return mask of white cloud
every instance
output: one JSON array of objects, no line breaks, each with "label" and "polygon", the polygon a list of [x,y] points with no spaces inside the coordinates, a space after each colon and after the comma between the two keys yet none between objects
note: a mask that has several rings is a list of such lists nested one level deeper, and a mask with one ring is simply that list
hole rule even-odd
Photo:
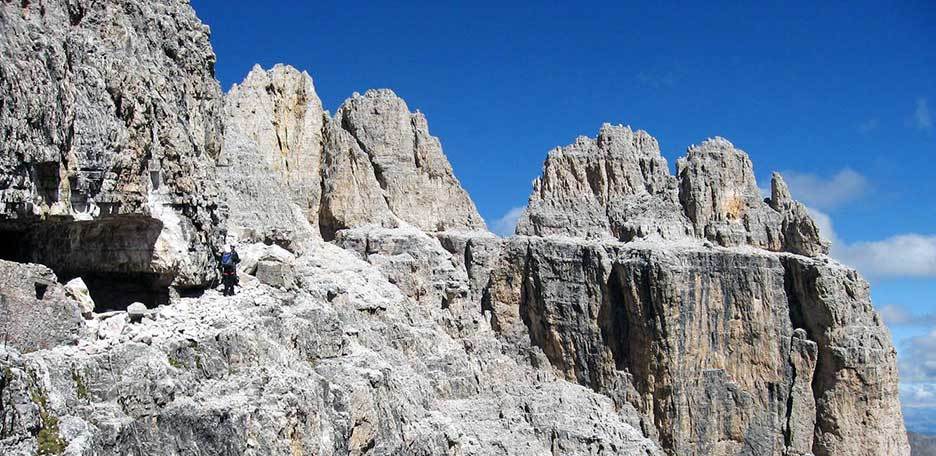
[{"label": "white cloud", "polygon": [[911,338],[904,342],[899,353],[900,395],[901,402],[904,408],[936,408],[936,327],[927,334]]},{"label": "white cloud", "polygon": [[900,394],[901,402],[904,407],[912,407],[916,408],[923,407],[927,408],[936,407],[936,383],[928,382],[900,382]]},{"label": "white cloud", "polygon": [[784,171],[783,175],[790,188],[793,197],[809,206],[820,209],[830,209],[841,205],[862,195],[868,189],[868,181],[863,175],[847,167],[830,177],[822,177],[815,174]]},{"label": "white cloud", "polygon": [[854,267],[869,277],[936,277],[936,236],[915,234],[902,234],[878,241],[853,243],[847,245],[840,243],[837,247],[833,247],[833,255],[841,261]]},{"label": "white cloud", "polygon": [[507,213],[493,222],[492,231],[499,236],[505,237],[513,235],[518,221],[523,212],[527,208],[524,206],[511,208]]},{"label": "white cloud", "polygon": [[870,279],[896,277],[936,278],[936,235],[924,235],[911,233],[892,236],[882,240],[851,243],[846,243],[840,240],[834,228],[833,221],[829,215],[814,208],[809,208],[810,213],[820,230],[820,235],[832,244],[830,255],[843,263],[858,270]]},{"label": "white cloud", "polygon": [[[927,334],[909,338],[903,345],[901,352],[900,374],[903,382],[908,383],[936,383],[936,327]],[[930,389],[929,393],[936,393],[936,389]],[[936,397],[933,397],[933,404],[936,405]]]},{"label": "white cloud", "polygon": [[916,326],[936,324],[936,314],[915,314],[909,309],[900,305],[891,304],[880,307],[878,311],[889,326]]},{"label": "white cloud", "polygon": [[917,105],[913,119],[915,126],[919,129],[925,131],[932,131],[933,128],[932,121],[928,105],[928,100],[925,98],[919,98],[917,101]]}]

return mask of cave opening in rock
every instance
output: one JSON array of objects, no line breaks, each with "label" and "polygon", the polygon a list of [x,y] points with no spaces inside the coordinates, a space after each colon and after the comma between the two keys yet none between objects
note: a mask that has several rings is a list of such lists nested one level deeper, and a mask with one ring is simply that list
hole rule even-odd
[{"label": "cave opening in rock", "polygon": [[96,313],[124,309],[134,302],[141,302],[150,308],[169,303],[172,275],[154,272],[152,263],[154,246],[163,224],[154,218],[138,217],[117,217],[88,221],[74,221],[10,224],[0,225],[0,259],[24,263],[38,263],[50,268],[63,284],[79,276],[85,283],[94,302]]},{"label": "cave opening in rock", "polygon": [[33,171],[33,178],[36,183],[36,189],[38,194],[48,205],[59,201],[59,191],[60,179],[59,170],[60,166],[58,162],[43,162],[35,165]]}]

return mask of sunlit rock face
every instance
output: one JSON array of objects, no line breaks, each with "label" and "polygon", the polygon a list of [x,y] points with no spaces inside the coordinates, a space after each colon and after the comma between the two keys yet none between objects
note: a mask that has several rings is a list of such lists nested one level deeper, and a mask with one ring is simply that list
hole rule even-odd
[{"label": "sunlit rock face", "polygon": [[775,175],[774,195],[766,201],[761,197],[754,178],[753,166],[747,154],[722,138],[708,139],[700,145],[690,147],[686,157],[677,160],[677,174],[672,176],[655,139],[643,130],[634,131],[629,127],[604,124],[595,138],[579,137],[573,144],[550,151],[543,167],[543,174],[534,181],[533,193],[517,227],[517,234],[552,237],[562,236],[627,241],[643,238],[674,240],[697,237],[725,246],[749,245],[773,251],[786,251],[811,256],[828,253],[828,245],[818,237],[818,229],[802,205],[792,200],[781,176]]},{"label": "sunlit rock face", "polygon": [[235,85],[225,97],[225,138],[220,171],[231,212],[231,229],[240,238],[262,240],[286,231],[289,238],[298,240],[321,236],[331,241],[339,230],[371,224],[392,227],[408,224],[429,232],[452,230],[485,230],[485,226],[473,203],[456,178],[437,138],[429,133],[427,120],[420,112],[411,113],[405,102],[390,90],[372,90],[362,95],[356,94],[344,102],[333,119],[324,111],[310,76],[288,66],[278,65],[268,71],[256,66],[242,83]]},{"label": "sunlit rock face", "polygon": [[[49,2],[5,2],[0,8],[2,19],[0,84],[0,230],[12,236],[30,234],[36,223],[69,239],[67,248],[73,258],[95,250],[81,247],[85,237],[68,234],[96,230],[92,225],[105,219],[109,230],[135,230],[141,217],[152,219],[156,236],[143,237],[134,248],[149,256],[128,263],[106,255],[96,258],[95,272],[159,274],[180,288],[201,286],[213,279],[213,248],[220,238],[223,215],[218,206],[218,188],[213,165],[221,145],[221,93],[214,75],[215,56],[210,46],[208,27],[199,22],[187,2]],[[58,259],[28,258],[50,264]],[[40,247],[46,238],[37,238],[33,246]]]},{"label": "sunlit rock face", "polygon": [[541,348],[552,365],[569,379],[611,396],[620,404],[629,404],[643,413],[642,428],[672,454],[908,454],[897,392],[896,354],[886,329],[871,306],[867,283],[855,272],[825,257],[828,247],[805,208],[793,199],[780,174],[773,175],[771,198],[760,197],[750,158],[725,139],[715,138],[689,148],[688,155],[677,161],[677,176],[670,176],[654,140],[642,131],[604,125],[596,139],[579,138],[573,145],[550,152],[516,232],[523,235],[508,240],[490,276],[487,307],[493,310],[493,325],[508,338],[527,332],[531,343]]},{"label": "sunlit rock face", "polygon": [[232,87],[224,99],[224,144],[218,173],[229,209],[229,231],[240,238],[261,240],[284,236],[299,241],[318,235],[313,226],[317,223],[321,196],[321,170],[324,124],[326,117],[310,76],[289,66],[278,65],[267,71],[255,65],[243,82]]}]

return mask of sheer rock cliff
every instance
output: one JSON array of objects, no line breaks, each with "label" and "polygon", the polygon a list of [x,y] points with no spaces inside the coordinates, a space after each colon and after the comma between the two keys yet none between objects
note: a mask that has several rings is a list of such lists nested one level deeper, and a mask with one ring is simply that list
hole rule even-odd
[{"label": "sheer rock cliff", "polygon": [[[59,274],[72,275],[91,266],[102,274],[146,274],[158,282],[167,282],[182,288],[203,286],[213,279],[213,248],[220,239],[223,215],[219,210],[218,183],[214,174],[214,160],[221,147],[221,91],[214,77],[215,56],[210,46],[208,27],[200,23],[188,3],[180,0],[153,2],[95,2],[65,0],[44,2],[3,2],[0,6],[0,148],[0,229],[20,246],[17,259],[54,264]],[[146,231],[138,245],[124,246],[120,239],[129,231]],[[107,220],[114,240],[95,231],[93,220]],[[111,246],[122,249],[121,255],[89,257]],[[86,238],[91,245],[77,241]]]}]

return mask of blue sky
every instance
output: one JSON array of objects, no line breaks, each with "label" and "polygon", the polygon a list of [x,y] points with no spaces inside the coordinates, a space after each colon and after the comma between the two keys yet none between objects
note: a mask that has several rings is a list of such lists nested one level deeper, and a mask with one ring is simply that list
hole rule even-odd
[{"label": "blue sky", "polygon": [[244,77],[253,64],[287,63],[309,72],[327,109],[334,111],[352,92],[387,86],[425,114],[461,181],[492,228],[508,228],[511,211],[524,205],[548,149],[572,142],[577,135],[595,135],[602,122],[629,124],[655,135],[671,165],[689,146],[715,134],[727,138],[752,156],[761,185],[766,187],[771,170],[785,172],[794,194],[815,210],[835,244],[833,255],[858,268],[872,281],[874,298],[892,330],[902,363],[904,404],[910,429],[936,432],[936,186],[936,2],[845,2],[829,5],[783,3],[754,7],[711,1],[677,8],[660,3],[471,2],[471,6],[454,6],[441,2],[395,3],[282,1],[275,3],[192,0],[198,15],[212,27],[212,41],[218,57],[217,75],[225,90]]}]

